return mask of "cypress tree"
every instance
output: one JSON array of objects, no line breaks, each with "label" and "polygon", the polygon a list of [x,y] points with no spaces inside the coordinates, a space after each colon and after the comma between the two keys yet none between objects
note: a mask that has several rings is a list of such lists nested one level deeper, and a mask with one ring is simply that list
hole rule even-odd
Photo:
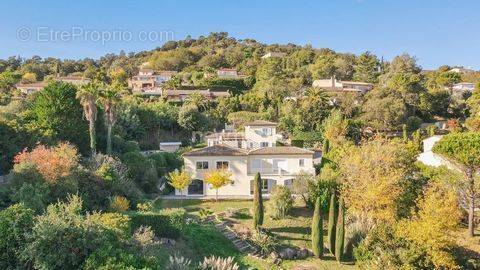
[{"label": "cypress tree", "polygon": [[263,202],[261,190],[262,186],[262,180],[259,172],[255,176],[253,186],[254,196],[253,200],[254,206],[253,216],[254,228],[258,230],[258,226],[263,224],[263,214],[264,216]]},{"label": "cypress tree", "polygon": [[329,141],[328,139],[324,139],[322,147],[322,155],[324,155],[328,153],[330,149]]},{"label": "cypress tree", "polygon": [[335,248],[336,228],[337,216],[336,197],[335,192],[333,192],[330,199],[329,213],[328,226],[328,236],[329,246],[328,246],[331,253],[334,254],[335,252]]},{"label": "cypress tree", "polygon": [[408,125],[404,124],[402,125],[403,141],[405,143],[409,142],[408,141],[408,131],[407,126]]},{"label": "cypress tree", "polygon": [[312,229],[311,227],[312,233],[311,232],[312,242],[312,249],[315,257],[320,258],[322,257],[323,253],[323,227],[322,208],[321,201],[320,197],[317,197],[313,216],[312,221]]},{"label": "cypress tree", "polygon": [[339,199],[339,203],[338,214],[336,230],[335,251],[335,256],[337,260],[337,261],[341,262],[343,258],[344,243],[345,231],[345,213],[344,204],[342,199]]}]

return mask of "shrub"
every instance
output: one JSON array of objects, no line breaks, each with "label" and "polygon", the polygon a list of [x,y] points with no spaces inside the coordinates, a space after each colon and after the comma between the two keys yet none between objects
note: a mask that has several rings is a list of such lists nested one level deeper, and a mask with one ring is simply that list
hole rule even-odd
[{"label": "shrub", "polygon": [[146,213],[140,212],[134,213],[130,215],[131,221],[131,226],[133,230],[137,229],[141,226],[150,226],[156,235],[160,237],[176,238],[180,237],[181,233],[185,228],[185,210],[181,209],[165,209],[155,213],[151,212]]},{"label": "shrub", "polygon": [[144,156],[139,152],[129,152],[122,155],[122,160],[128,168],[129,174],[131,178],[135,181],[140,188],[146,192],[151,192],[156,190],[156,186],[159,180],[157,172],[155,168],[154,161],[149,159]]},{"label": "shrub", "polygon": [[24,263],[19,256],[26,243],[26,234],[30,232],[33,225],[33,211],[27,208],[22,204],[15,204],[0,212],[0,269],[14,269],[21,268]]},{"label": "shrub", "polygon": [[258,231],[252,235],[251,241],[259,248],[261,253],[266,255],[274,251],[278,243],[277,244],[277,239],[272,235],[267,234],[263,232]]},{"label": "shrub", "polygon": [[166,269],[169,270],[187,270],[192,268],[190,268],[191,260],[189,259],[187,259],[179,255],[169,256],[169,261],[167,266]]},{"label": "shrub", "polygon": [[293,204],[293,201],[290,189],[284,186],[275,186],[271,194],[270,199],[269,205],[270,215],[272,218],[277,219],[284,218],[292,208]]},{"label": "shrub", "polygon": [[133,241],[143,250],[154,243],[155,241],[155,235],[151,227],[147,226],[141,226],[137,229],[136,229],[133,235]]},{"label": "shrub", "polygon": [[144,203],[138,203],[136,206],[137,210],[141,212],[151,212],[153,210],[153,206],[151,202],[146,202]]},{"label": "shrub", "polygon": [[130,218],[125,215],[117,213],[95,213],[87,216],[87,220],[104,228],[113,232],[120,238],[127,238],[130,232]]},{"label": "shrub", "polygon": [[122,269],[157,269],[155,266],[157,265],[156,260],[152,258],[147,258],[140,256],[124,247],[114,246],[106,246],[98,249],[89,255],[84,264],[82,269],[89,270],[99,270]]},{"label": "shrub", "polygon": [[119,196],[115,196],[111,199],[110,204],[110,208],[112,211],[119,212],[124,212],[128,210],[130,202],[125,197]]},{"label": "shrub", "polygon": [[18,190],[14,191],[12,198],[13,201],[19,203],[23,203],[26,207],[31,209],[35,211],[35,213],[39,213],[43,212],[50,200],[49,196],[50,190],[49,185],[46,183],[36,182],[38,183],[24,183]]},{"label": "shrub", "polygon": [[167,169],[167,162],[164,153],[157,153],[150,155],[148,158],[154,161],[155,167],[159,175],[163,175],[166,173]]},{"label": "shrub", "polygon": [[118,245],[119,243],[114,234],[107,230],[98,230],[99,226],[91,222],[85,222],[85,218],[80,214],[82,210],[82,200],[77,196],[72,196],[67,203],[60,202],[56,204],[48,206],[46,213],[38,217],[29,237],[27,246],[23,253],[23,257],[31,260],[35,269],[79,269],[84,263],[90,254],[107,247]]},{"label": "shrub", "polygon": [[409,118],[408,116],[406,123],[408,127],[409,130],[411,131],[419,129],[423,121],[422,120],[422,119],[416,116],[410,116]]},{"label": "shrub", "polygon": [[199,263],[199,268],[202,270],[236,270],[240,269],[238,264],[234,262],[234,258],[230,257],[226,258],[217,257],[213,256],[204,258],[203,262]]},{"label": "shrub", "polygon": [[15,164],[28,163],[34,164],[47,182],[52,183],[56,183],[59,178],[70,175],[72,171],[78,164],[78,154],[76,148],[69,144],[63,143],[51,148],[48,148],[43,145],[39,145],[30,152],[25,150],[17,155],[14,160]]}]

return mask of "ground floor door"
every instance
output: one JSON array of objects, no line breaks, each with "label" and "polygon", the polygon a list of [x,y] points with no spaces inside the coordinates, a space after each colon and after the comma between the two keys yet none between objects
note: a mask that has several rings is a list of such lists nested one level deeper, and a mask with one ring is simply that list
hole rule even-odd
[{"label": "ground floor door", "polygon": [[192,182],[188,187],[188,195],[203,195],[204,193],[204,186],[203,181],[199,179],[196,179],[192,181]]}]

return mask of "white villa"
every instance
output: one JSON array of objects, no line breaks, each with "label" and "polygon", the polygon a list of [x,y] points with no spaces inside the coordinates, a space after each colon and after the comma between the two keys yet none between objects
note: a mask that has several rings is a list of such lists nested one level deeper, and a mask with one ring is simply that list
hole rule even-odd
[{"label": "white villa", "polygon": [[232,173],[232,183],[219,189],[219,195],[223,197],[250,197],[253,193],[252,185],[255,174],[260,172],[263,182],[262,192],[267,195],[274,185],[291,186],[295,177],[302,172],[314,174],[315,170],[313,164],[314,152],[309,150],[290,146],[276,146],[276,142],[279,137],[276,132],[276,123],[265,121],[256,121],[245,124],[245,133],[227,132],[217,133],[207,137],[208,146],[204,148],[190,151],[183,155],[185,169],[194,179],[192,184],[184,191],[175,190],[175,195],[200,196],[213,196],[217,192],[203,181],[205,173],[209,170],[216,169],[225,169]]},{"label": "white villa", "polygon": [[312,87],[325,89],[325,90],[333,92],[353,92],[364,93],[369,91],[373,89],[374,85],[370,83],[350,81],[339,81],[334,76],[329,79],[324,79],[316,80],[312,83]]},{"label": "white villa", "polygon": [[455,84],[454,84],[451,89],[454,94],[456,93],[461,94],[465,93],[466,92],[473,92],[475,88],[475,83],[463,82]]}]

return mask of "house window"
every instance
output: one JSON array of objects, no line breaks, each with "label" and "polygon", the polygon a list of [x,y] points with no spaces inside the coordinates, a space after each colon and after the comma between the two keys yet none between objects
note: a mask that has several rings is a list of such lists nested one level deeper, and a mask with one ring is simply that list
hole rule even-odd
[{"label": "house window", "polygon": [[227,161],[217,161],[216,164],[216,169],[220,169],[227,170],[229,167],[229,162]]},{"label": "house window", "polygon": [[242,148],[242,141],[240,140],[237,141],[237,146],[238,148]]},{"label": "house window", "polygon": [[305,167],[305,159],[301,158],[303,159],[299,159],[299,167]]},{"label": "house window", "polygon": [[[274,186],[276,182],[275,180],[263,179],[262,178],[261,193],[264,194],[268,194],[269,192],[269,182],[271,182],[271,186]],[[250,194],[252,194],[253,196],[254,190],[254,180],[251,180],[250,183]]]},{"label": "house window", "polygon": [[272,134],[272,132],[271,128],[262,128],[262,133],[264,136],[268,136]]},{"label": "house window", "polygon": [[265,192],[269,191],[268,190],[268,181],[270,180],[266,179],[262,179],[262,193]]},{"label": "house window", "polygon": [[209,165],[207,161],[199,161],[201,162],[196,162],[196,169],[199,170],[207,170],[209,167]]},{"label": "house window", "polygon": [[253,142],[249,142],[249,148],[253,148],[254,147],[254,143]]},{"label": "house window", "polygon": [[287,179],[285,180],[284,181],[284,186],[288,187],[286,188],[291,188],[293,187],[293,183],[294,179]]},{"label": "house window", "polygon": [[269,143],[267,142],[261,142],[260,145],[262,147],[268,147],[269,145]]}]

